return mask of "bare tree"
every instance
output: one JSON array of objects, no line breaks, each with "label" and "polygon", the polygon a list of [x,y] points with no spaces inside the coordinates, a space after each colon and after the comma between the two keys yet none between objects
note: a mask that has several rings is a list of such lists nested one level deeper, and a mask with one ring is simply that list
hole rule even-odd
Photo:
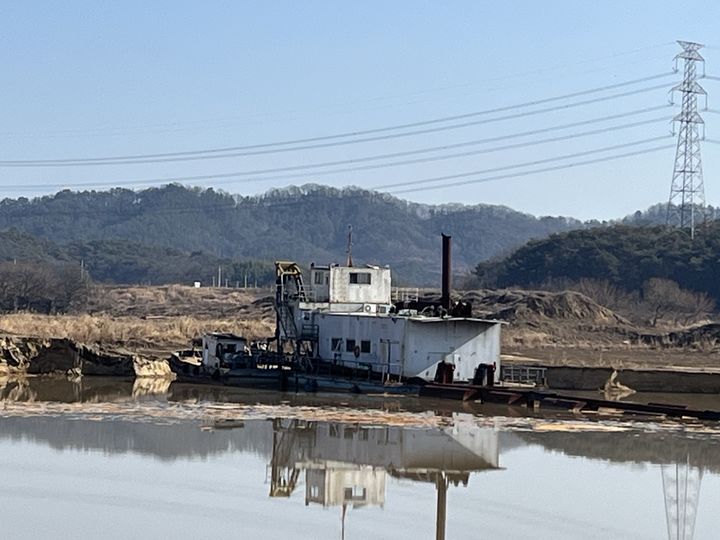
[{"label": "bare tree", "polygon": [[651,314],[649,323],[655,327],[661,319],[666,318],[672,322],[682,322],[686,324],[697,321],[708,316],[715,309],[715,301],[703,292],[698,292],[682,289],[675,281],[659,278],[652,278],[643,284],[643,302],[647,311]]},{"label": "bare tree", "polygon": [[20,311],[24,310],[51,313],[59,311],[63,312],[83,304],[86,300],[89,283],[72,264],[29,263],[0,262],[0,311]]}]

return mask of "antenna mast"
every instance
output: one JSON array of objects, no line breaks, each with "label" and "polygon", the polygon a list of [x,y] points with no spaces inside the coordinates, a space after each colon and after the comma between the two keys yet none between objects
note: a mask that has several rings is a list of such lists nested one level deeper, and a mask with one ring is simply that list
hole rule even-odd
[{"label": "antenna mast", "polygon": [[353,247],[352,238],[352,225],[348,225],[347,251],[347,267],[353,267],[352,254],[352,245]]},{"label": "antenna mast", "polygon": [[[666,221],[668,225],[690,229],[690,237],[694,239],[696,223],[705,221],[705,199],[700,148],[700,142],[704,139],[704,121],[697,111],[697,95],[704,95],[707,108],[707,94],[697,81],[697,63],[701,62],[703,69],[702,77],[706,76],[704,58],[697,52],[704,46],[697,43],[678,41],[683,50],[675,56],[675,70],[677,71],[678,60],[684,59],[683,81],[671,89],[671,103],[675,92],[680,92],[682,100],[681,112],[673,118],[673,125],[679,126],[675,161]],[[703,127],[702,137],[699,127]]]}]

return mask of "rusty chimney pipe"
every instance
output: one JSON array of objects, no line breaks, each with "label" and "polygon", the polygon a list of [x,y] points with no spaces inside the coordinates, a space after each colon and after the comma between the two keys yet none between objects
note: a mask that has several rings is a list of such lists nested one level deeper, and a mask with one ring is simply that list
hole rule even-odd
[{"label": "rusty chimney pipe", "polygon": [[452,270],[451,241],[451,236],[442,234],[442,297],[441,299],[442,307],[449,311],[451,301],[450,297],[451,293]]}]

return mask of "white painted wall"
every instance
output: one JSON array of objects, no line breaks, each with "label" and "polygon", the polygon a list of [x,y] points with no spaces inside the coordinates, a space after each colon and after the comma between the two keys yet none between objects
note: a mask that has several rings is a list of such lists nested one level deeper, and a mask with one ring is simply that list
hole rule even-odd
[{"label": "white painted wall", "polygon": [[[391,304],[391,277],[389,268],[347,267],[330,267],[330,287],[329,294],[331,303],[360,303]],[[371,284],[350,284],[350,275],[356,273],[370,275]]]},{"label": "white painted wall", "polygon": [[[388,362],[387,353],[381,356],[381,341],[385,342],[383,349],[387,351],[387,342],[390,341],[390,361],[399,363],[402,357],[402,346],[404,339],[404,331],[407,319],[399,317],[389,317],[359,314],[315,313],[315,323],[319,328],[318,356],[323,359],[330,360],[336,359],[354,367],[358,361],[378,365],[376,371],[382,371],[380,364]],[[360,346],[361,341],[370,341],[370,353],[361,352],[357,358],[352,351],[347,351],[346,344],[347,339],[355,340],[356,345]],[[332,338],[342,339],[342,345],[340,351],[332,351]],[[399,372],[399,368],[391,371],[395,373]]]},{"label": "white painted wall", "polygon": [[409,326],[406,334],[405,349],[406,372],[415,373],[427,380],[434,380],[437,364],[442,361],[455,365],[454,379],[463,381],[472,379],[478,364],[496,364],[495,380],[499,382],[500,362],[500,325],[465,319],[452,319],[435,322],[420,322],[414,319],[409,319]]},{"label": "white painted wall", "polygon": [[[500,324],[464,319],[434,319],[428,322],[420,322],[416,319],[402,317],[327,313],[314,313],[314,322],[319,328],[319,339],[317,355],[324,360],[333,360],[349,366],[356,366],[358,361],[369,364],[375,372],[401,373],[407,377],[416,376],[433,381],[438,362],[444,361],[455,365],[455,380],[471,380],[477,367],[481,363],[496,364],[495,378],[499,381],[500,363]],[[370,353],[361,352],[357,358],[347,347],[347,339],[355,340],[355,345],[361,346],[361,341],[370,341]],[[332,350],[332,338],[341,339],[340,350]]]}]

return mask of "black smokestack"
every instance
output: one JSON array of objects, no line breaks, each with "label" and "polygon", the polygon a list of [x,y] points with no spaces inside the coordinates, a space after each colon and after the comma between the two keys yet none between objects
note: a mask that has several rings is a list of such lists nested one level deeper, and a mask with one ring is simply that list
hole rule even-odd
[{"label": "black smokestack", "polygon": [[449,311],[451,300],[450,298],[452,285],[451,286],[452,272],[451,237],[442,233],[442,297],[441,299],[442,307]]}]

